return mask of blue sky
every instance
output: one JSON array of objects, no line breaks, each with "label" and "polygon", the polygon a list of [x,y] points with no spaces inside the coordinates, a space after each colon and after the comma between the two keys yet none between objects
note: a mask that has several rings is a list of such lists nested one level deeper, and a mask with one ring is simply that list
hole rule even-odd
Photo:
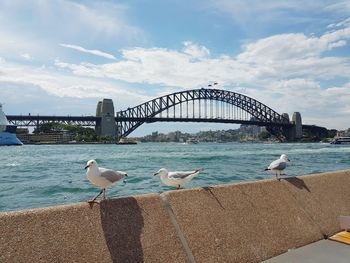
[{"label": "blue sky", "polygon": [[[291,114],[295,111],[301,112],[304,123],[340,129],[350,128],[350,1],[280,1],[194,0],[180,1],[170,0],[78,1],[56,0],[0,0],[0,99],[7,114],[76,115],[94,115],[97,102],[103,98],[113,98],[116,111],[139,104],[155,97],[176,91],[204,87],[210,82],[217,81],[220,88],[245,94],[263,102],[277,111]],[[227,129],[236,127],[231,125],[155,123],[141,126],[133,135],[146,134],[154,130],[167,131],[180,129],[193,132],[206,129]]]}]

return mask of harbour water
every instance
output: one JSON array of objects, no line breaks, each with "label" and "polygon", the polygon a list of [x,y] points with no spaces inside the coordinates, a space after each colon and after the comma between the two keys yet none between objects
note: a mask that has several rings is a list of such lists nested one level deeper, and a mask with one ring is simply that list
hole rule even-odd
[{"label": "harbour water", "polygon": [[0,212],[86,201],[94,196],[100,191],[86,179],[84,167],[88,160],[95,159],[100,166],[127,172],[129,176],[125,183],[121,182],[107,190],[107,197],[117,197],[151,193],[160,193],[174,188],[163,185],[158,178],[152,175],[163,166],[170,171],[175,170],[192,170],[196,168],[204,168],[203,172],[184,188],[190,188],[259,180],[269,178],[275,178],[273,174],[264,171],[265,167],[283,153],[287,153],[292,162],[285,172],[289,175],[302,175],[337,170],[350,169],[350,146],[344,146],[319,143],[307,144],[288,144],[228,143],[206,143],[192,144],[170,143],[143,143],[135,145],[26,145],[19,147],[0,147]]}]

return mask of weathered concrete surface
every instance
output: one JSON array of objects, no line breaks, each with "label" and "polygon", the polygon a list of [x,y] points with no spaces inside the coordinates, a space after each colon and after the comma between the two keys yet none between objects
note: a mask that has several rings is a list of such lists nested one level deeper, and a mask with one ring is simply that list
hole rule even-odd
[{"label": "weathered concrete surface", "polygon": [[107,200],[91,209],[87,203],[73,205],[31,210],[20,212],[0,213],[0,262],[86,262],[186,262],[187,258],[185,253],[158,195],[146,195],[135,197]]},{"label": "weathered concrete surface", "polygon": [[132,263],[137,262],[187,262],[187,256],[176,233],[175,228],[171,222],[160,199],[159,195],[151,194],[153,195],[146,195],[129,198],[113,199],[101,204],[101,223],[108,248],[114,262],[128,262]]},{"label": "weathered concrete surface", "polygon": [[297,202],[301,208],[303,208],[310,217],[318,226],[324,236],[329,236],[341,230],[337,217],[341,215],[350,215],[350,170],[345,171],[341,171],[325,173],[314,175],[302,176],[281,181],[285,187],[286,193],[290,194]]},{"label": "weathered concrete surface", "polygon": [[25,263],[34,262],[111,262],[110,254],[107,248],[100,221],[100,215],[99,208],[90,209],[87,204],[78,204],[74,205],[62,206],[41,209],[37,209],[20,212],[8,213],[0,213],[0,262],[21,262]]},{"label": "weathered concrete surface", "polygon": [[232,185],[228,185],[210,188],[168,192],[163,194],[170,204],[192,252],[197,262],[259,262],[285,252],[290,248],[302,246],[323,238],[321,232],[317,226],[286,189],[280,181],[272,180]]}]

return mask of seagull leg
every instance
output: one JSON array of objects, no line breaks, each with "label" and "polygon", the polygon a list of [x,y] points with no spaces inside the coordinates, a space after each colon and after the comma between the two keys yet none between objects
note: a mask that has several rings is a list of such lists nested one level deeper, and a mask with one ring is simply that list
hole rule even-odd
[{"label": "seagull leg", "polygon": [[96,199],[103,193],[104,189],[102,189],[98,195],[94,198],[93,199],[88,201],[88,203],[96,203],[94,202],[99,203],[95,201],[97,200]]},{"label": "seagull leg", "polygon": [[103,199],[106,199],[106,188],[104,188],[103,191]]},{"label": "seagull leg", "polygon": [[279,175],[280,175],[277,171],[276,174],[276,178],[279,182],[281,179],[280,177],[279,179]]}]

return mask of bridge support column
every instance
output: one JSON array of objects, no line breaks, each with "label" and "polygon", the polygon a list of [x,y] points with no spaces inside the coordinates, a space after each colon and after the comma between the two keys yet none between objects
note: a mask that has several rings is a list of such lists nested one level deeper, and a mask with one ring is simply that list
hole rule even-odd
[{"label": "bridge support column", "polygon": [[[301,114],[298,112],[294,112],[293,114],[291,124],[292,122],[293,126],[289,128],[285,128],[283,129],[283,133],[287,141],[294,141],[298,139],[302,138],[303,133],[302,130],[302,123]],[[285,115],[286,113],[282,114]]]},{"label": "bridge support column", "polygon": [[95,129],[97,135],[101,137],[111,137],[115,138],[116,134],[116,130],[115,115],[113,101],[110,99],[103,99],[103,101],[99,101],[97,105],[96,111],[96,115],[97,117],[101,117],[101,122],[97,123]]},{"label": "bridge support column", "polygon": [[302,138],[303,133],[302,132],[302,123],[301,114],[298,112],[294,112],[292,118],[292,123],[294,124],[295,128],[295,138],[298,139]]}]

